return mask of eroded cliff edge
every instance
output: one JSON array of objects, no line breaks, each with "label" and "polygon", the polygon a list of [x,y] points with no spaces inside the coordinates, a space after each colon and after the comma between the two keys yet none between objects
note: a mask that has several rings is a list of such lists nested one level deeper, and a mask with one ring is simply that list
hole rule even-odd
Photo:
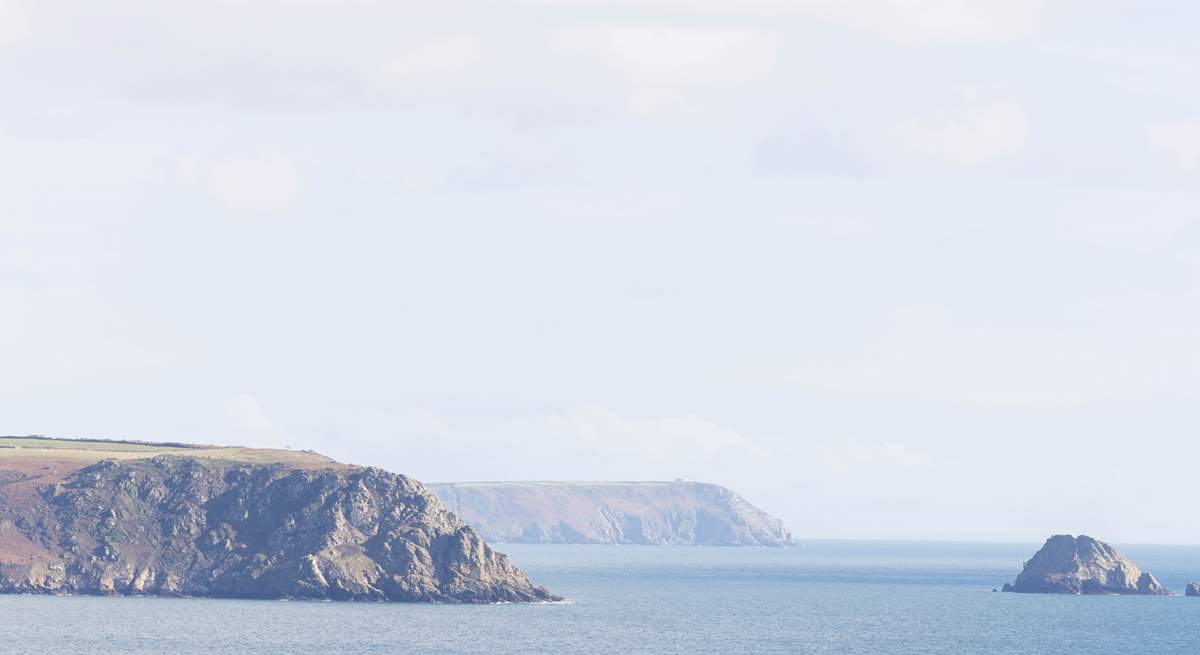
[{"label": "eroded cliff edge", "polygon": [[375,468],[262,464],[171,455],[150,459],[106,460],[57,476],[72,467],[57,460],[26,459],[0,470],[0,592],[177,595],[226,597],[461,602],[521,602],[555,600],[443,507],[419,482]]},{"label": "eroded cliff edge", "polygon": [[712,484],[680,481],[674,482],[517,482],[431,483],[426,486],[454,512],[491,542],[526,543],[761,546],[786,546],[792,538],[779,519],[770,516],[727,488]]}]

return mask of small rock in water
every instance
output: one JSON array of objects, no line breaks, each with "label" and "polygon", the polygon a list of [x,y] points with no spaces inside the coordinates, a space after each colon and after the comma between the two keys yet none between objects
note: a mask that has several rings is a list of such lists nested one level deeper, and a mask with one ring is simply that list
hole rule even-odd
[{"label": "small rock in water", "polygon": [[1200,596],[1200,582],[1192,582],[1187,585],[1185,592],[1185,596]]}]

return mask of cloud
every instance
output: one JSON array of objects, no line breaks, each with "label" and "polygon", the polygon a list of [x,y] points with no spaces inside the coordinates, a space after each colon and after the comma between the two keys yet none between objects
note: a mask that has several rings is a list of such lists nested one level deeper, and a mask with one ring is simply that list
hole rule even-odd
[{"label": "cloud", "polygon": [[1200,168],[1200,121],[1180,121],[1153,125],[1147,129],[1147,135],[1150,145],[1164,155],[1177,166],[1189,170]]},{"label": "cloud", "polygon": [[210,166],[208,174],[208,189],[228,211],[245,214],[272,214],[284,211],[291,207],[299,191],[299,178],[294,166],[288,159],[277,156],[220,160]]},{"label": "cloud", "polygon": [[470,69],[480,62],[482,49],[478,39],[470,35],[458,34],[428,40],[414,45],[400,52],[383,67],[382,76],[385,80],[396,82],[411,81],[438,81]]},{"label": "cloud", "polygon": [[912,43],[975,43],[1008,40],[1029,34],[1035,28],[1044,3],[1033,0],[816,0],[799,3],[817,13],[844,23],[878,33],[896,41]]},{"label": "cloud", "polygon": [[0,46],[10,45],[23,41],[28,34],[30,26],[28,14],[22,5],[14,0],[0,0]]},{"label": "cloud", "polygon": [[1028,123],[1025,112],[1018,106],[1011,104],[994,104],[969,109],[957,117],[941,125],[927,126],[918,130],[921,143],[916,146],[953,163],[974,165],[1012,156],[1020,152],[1025,148],[1028,138]]},{"label": "cloud", "polygon": [[774,36],[760,31],[736,28],[686,28],[662,25],[608,25],[568,31],[559,40],[569,47],[582,48],[599,56],[633,86],[629,96],[629,106],[638,113],[652,113],[672,106],[690,89],[706,86],[750,82],[767,78],[776,63],[778,47]]},{"label": "cloud", "polygon": [[1027,35],[1036,28],[1045,7],[1045,0],[743,0],[738,3],[719,0],[575,0],[542,0],[541,4],[563,7],[611,7],[615,4],[629,10],[688,15],[752,18],[772,17],[813,18],[846,28],[874,33],[894,41],[912,44],[923,43],[981,43],[1007,40]]},{"label": "cloud", "polygon": [[776,58],[776,44],[770,35],[751,30],[719,28],[683,28],[667,26],[613,26],[588,30],[582,32],[582,42],[594,46],[638,83],[653,86],[673,86],[693,84],[748,81],[763,78],[770,70]]}]

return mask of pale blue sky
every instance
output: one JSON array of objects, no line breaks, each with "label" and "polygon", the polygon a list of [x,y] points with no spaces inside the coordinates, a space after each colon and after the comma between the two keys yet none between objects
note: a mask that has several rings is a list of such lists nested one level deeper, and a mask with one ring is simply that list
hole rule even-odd
[{"label": "pale blue sky", "polygon": [[0,2],[0,433],[127,437],[309,448],[429,479],[701,479],[727,484],[785,520],[797,536],[1040,539],[1053,532],[1086,532],[1112,541],[1200,542],[1200,524],[1190,520],[1197,441],[1200,202],[1200,94],[1196,90],[1200,6],[1187,2],[715,0],[444,2]]}]

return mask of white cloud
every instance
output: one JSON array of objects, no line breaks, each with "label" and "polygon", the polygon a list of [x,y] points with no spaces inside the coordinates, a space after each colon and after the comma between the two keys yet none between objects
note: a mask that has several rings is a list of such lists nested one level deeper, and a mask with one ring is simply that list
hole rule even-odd
[{"label": "white cloud", "polygon": [[963,43],[1001,41],[1029,34],[1036,25],[1043,3],[1036,0],[872,0],[848,1],[814,0],[800,4],[818,13],[851,25],[867,29],[901,42],[958,42]]},{"label": "white cloud", "polygon": [[432,39],[412,46],[402,51],[385,65],[382,72],[384,79],[391,81],[431,80],[435,81],[444,79],[470,69],[480,62],[482,49],[478,39],[470,35],[459,34]]},{"label": "white cloud", "polygon": [[14,0],[0,0],[0,46],[8,45],[20,42],[28,35],[30,25],[28,14],[22,5]]},{"label": "white cloud", "polygon": [[590,48],[598,52],[636,83],[649,86],[676,86],[707,83],[737,82],[759,79],[768,74],[777,56],[774,36],[753,30],[717,28],[684,28],[669,26],[639,26],[615,25],[575,31],[564,36],[564,41]]},{"label": "white cloud", "polygon": [[255,158],[225,159],[210,165],[208,177],[209,189],[226,209],[237,213],[258,214],[271,214],[284,211],[291,207],[299,191],[299,178],[294,166],[288,159],[277,156]]},{"label": "white cloud", "polygon": [[1037,26],[1045,4],[1044,0],[743,0],[739,2],[720,0],[562,0],[542,0],[542,4],[572,7],[612,7],[615,3],[629,9],[680,14],[734,17],[810,17],[851,28],[875,33],[895,41],[908,43],[939,42],[975,43],[1007,40],[1028,34]]},{"label": "white cloud", "polygon": [[1013,156],[1025,148],[1028,138],[1028,122],[1025,112],[1018,106],[1010,104],[994,104],[970,109],[943,124],[922,127],[917,130],[918,148],[954,163],[973,165]]},{"label": "white cloud", "polygon": [[1150,144],[1160,152],[1168,157],[1174,164],[1188,170],[1200,168],[1200,121],[1183,121],[1152,125],[1148,128],[1147,134]]},{"label": "white cloud", "polygon": [[560,40],[567,46],[583,48],[597,54],[624,77],[632,86],[627,102],[636,113],[653,113],[676,106],[690,88],[713,85],[750,82],[767,78],[775,65],[778,47],[774,35],[755,30],[726,28],[687,28],[659,25],[611,25],[570,31],[562,35]]}]

